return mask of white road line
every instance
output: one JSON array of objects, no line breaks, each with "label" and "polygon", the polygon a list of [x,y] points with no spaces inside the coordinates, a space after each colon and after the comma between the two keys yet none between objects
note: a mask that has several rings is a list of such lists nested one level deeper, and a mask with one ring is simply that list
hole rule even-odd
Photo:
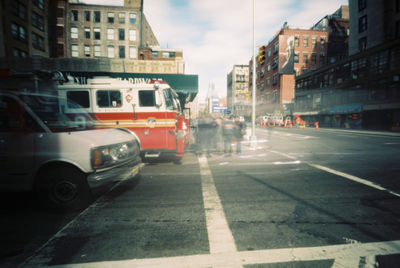
[{"label": "white road line", "polygon": [[355,267],[369,267],[367,266],[359,266],[365,264],[365,259],[372,263],[375,259],[375,256],[380,255],[400,254],[400,240],[395,241],[389,241],[381,242],[334,245],[328,246],[295,248],[273,249],[236,252],[230,252],[184,256],[154,258],[150,259],[136,259],[116,261],[111,261],[84,263],[53,266],[55,268],[63,267],[100,268],[125,267],[130,267],[153,268],[157,267],[170,268],[178,268],[183,267],[187,268],[204,267],[234,267],[238,265],[270,264],[275,263],[328,260],[335,259],[333,267],[345,267],[350,268]]},{"label": "white road line", "polygon": [[[348,179],[362,184],[379,190],[384,191],[390,194],[395,196],[400,197],[400,194],[385,188],[375,183],[369,181],[349,174],[339,171],[323,166],[315,164],[304,162],[302,162],[312,167],[340,176]],[[270,152],[286,157],[293,160],[297,160],[296,158],[290,155],[281,152],[270,150]]]},{"label": "white road line", "polygon": [[356,182],[360,183],[379,190],[384,191],[395,196],[400,197],[400,194],[385,188],[377,184],[361,178],[342,172],[331,169],[330,168],[315,164],[308,163],[310,164],[307,164],[315,168],[340,176]]},{"label": "white road line", "polygon": [[211,172],[209,168],[207,158],[205,157],[199,157],[198,159],[200,166],[200,171],[202,182],[202,189],[206,220],[209,241],[210,253],[236,252],[237,250],[233,236],[227,222],[220,199],[217,192]]}]

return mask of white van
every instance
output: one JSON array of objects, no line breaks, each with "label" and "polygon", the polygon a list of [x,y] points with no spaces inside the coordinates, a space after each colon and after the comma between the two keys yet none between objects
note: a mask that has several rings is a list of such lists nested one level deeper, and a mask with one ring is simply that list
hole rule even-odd
[{"label": "white van", "polygon": [[125,129],[95,129],[91,117],[83,111],[72,118],[64,113],[65,107],[71,107],[77,105],[55,96],[9,90],[0,90],[0,168],[1,172],[0,185],[0,191],[36,191],[41,200],[46,202],[51,207],[61,209],[75,209],[87,204],[91,199],[91,189],[111,180],[119,180],[135,176],[139,172],[140,162],[140,150],[137,139]]}]

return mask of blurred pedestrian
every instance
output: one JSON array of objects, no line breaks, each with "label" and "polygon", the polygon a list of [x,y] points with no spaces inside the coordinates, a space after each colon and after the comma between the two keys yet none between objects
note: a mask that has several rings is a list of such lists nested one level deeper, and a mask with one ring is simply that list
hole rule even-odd
[{"label": "blurred pedestrian", "polygon": [[232,140],[233,142],[235,124],[231,115],[230,117],[225,119],[223,122],[223,127],[224,147],[224,153],[226,154],[231,155],[232,151]]},{"label": "blurred pedestrian", "polygon": [[213,142],[215,135],[216,122],[215,121],[210,115],[203,115],[198,119],[197,124],[198,132],[197,136],[198,140],[197,142],[198,146],[198,152],[201,156],[204,153],[206,153],[207,157],[211,157],[211,150],[214,142]]},{"label": "blurred pedestrian", "polygon": [[242,152],[242,148],[241,143],[245,134],[246,134],[246,125],[244,121],[241,121],[239,116],[238,115],[235,119],[235,124],[234,133],[237,145],[236,146],[236,153],[239,154]]}]

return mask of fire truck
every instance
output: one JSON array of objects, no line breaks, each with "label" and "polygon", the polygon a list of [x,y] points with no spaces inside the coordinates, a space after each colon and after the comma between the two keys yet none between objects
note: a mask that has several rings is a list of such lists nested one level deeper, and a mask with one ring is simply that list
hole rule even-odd
[{"label": "fire truck", "polygon": [[[96,77],[82,81],[76,80],[70,77],[68,82],[58,86],[58,94],[63,97],[78,104],[90,114],[93,116],[97,128],[121,128],[127,130],[137,137],[140,143],[142,160],[147,161],[154,159],[168,159],[178,164],[184,155],[185,146],[188,145],[189,136],[187,123],[181,112],[182,111],[178,97],[175,91],[164,81],[156,80],[152,80],[147,83],[143,82],[135,84],[128,81],[115,78],[103,77]],[[74,114],[74,107],[66,107],[66,113]]]}]

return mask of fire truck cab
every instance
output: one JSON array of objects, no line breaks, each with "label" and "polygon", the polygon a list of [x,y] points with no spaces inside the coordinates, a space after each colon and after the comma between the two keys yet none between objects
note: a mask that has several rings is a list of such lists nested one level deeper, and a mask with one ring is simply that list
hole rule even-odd
[{"label": "fire truck cab", "polygon": [[[154,158],[168,158],[175,162],[179,162],[184,154],[185,134],[187,127],[181,114],[181,107],[176,92],[164,81],[156,80],[152,80],[147,83],[134,84],[126,80],[121,80],[116,78],[102,77],[98,77],[91,79],[87,79],[85,84],[79,83],[75,81],[71,81],[58,86],[58,91],[59,95],[79,104],[89,113],[94,117],[97,128],[123,128],[135,135],[139,140],[141,148],[141,155],[144,160]],[[74,113],[74,107],[66,107],[66,113]]]}]

